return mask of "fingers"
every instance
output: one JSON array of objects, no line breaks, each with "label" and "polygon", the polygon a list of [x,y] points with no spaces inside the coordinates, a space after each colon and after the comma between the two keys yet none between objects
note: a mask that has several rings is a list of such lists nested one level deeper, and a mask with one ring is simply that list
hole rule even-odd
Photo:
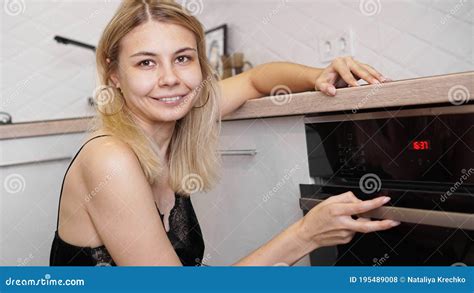
[{"label": "fingers", "polygon": [[372,220],[369,218],[363,217],[359,217],[355,220],[361,222],[367,222]]},{"label": "fingers", "polygon": [[344,223],[346,227],[351,230],[362,233],[368,233],[370,232],[386,230],[394,227],[400,224],[400,222],[395,221],[391,220],[371,221],[361,221],[350,219]]},{"label": "fingers", "polygon": [[[371,84],[378,84],[383,82],[391,81],[386,78],[379,72],[369,65],[357,61],[348,55],[347,57],[339,57],[333,60],[330,66],[325,69],[315,84],[315,89],[319,90],[330,96],[335,96],[336,92],[336,80],[339,84],[342,81],[346,83],[347,85],[355,87],[359,86],[357,80],[362,79]],[[338,76],[343,79],[339,80]]]},{"label": "fingers", "polygon": [[340,230],[335,230],[325,233],[324,237],[325,236],[327,238],[331,238],[338,239],[339,244],[343,243],[347,243],[351,241],[355,234],[355,231],[354,231],[347,229],[338,229]]},{"label": "fingers", "polygon": [[376,84],[380,83],[380,82],[377,77],[373,74],[365,67],[361,64],[355,61],[351,61],[349,64],[351,71],[364,80],[370,84]]},{"label": "fingers", "polygon": [[361,67],[362,66],[376,78],[381,82],[385,82],[389,80],[386,78],[379,72],[371,66],[367,64],[361,63]]},{"label": "fingers", "polygon": [[349,191],[338,195],[332,196],[327,199],[326,200],[327,203],[354,203],[362,201],[356,197],[351,191]]},{"label": "fingers", "polygon": [[339,195],[337,195],[341,197],[341,202],[352,203],[362,202],[361,201],[361,200],[356,197],[353,192],[350,191],[343,193]]},{"label": "fingers", "polygon": [[357,81],[353,75],[349,66],[344,58],[340,58],[342,59],[336,59],[334,62],[334,67],[343,80],[349,85],[356,87],[360,85],[357,82]]},{"label": "fingers", "polygon": [[316,88],[318,89],[327,95],[332,96],[334,96],[336,93],[336,89],[334,85],[329,82],[325,82],[317,81],[316,84]]},{"label": "fingers", "polygon": [[370,200],[362,201],[354,203],[340,203],[334,204],[332,208],[334,215],[354,215],[364,213],[381,206],[388,202],[391,198],[383,196],[384,197],[380,197]]}]

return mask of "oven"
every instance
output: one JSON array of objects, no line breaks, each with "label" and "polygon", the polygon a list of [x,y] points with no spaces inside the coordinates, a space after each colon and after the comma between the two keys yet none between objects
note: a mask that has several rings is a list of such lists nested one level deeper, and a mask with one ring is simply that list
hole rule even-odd
[{"label": "oven", "polygon": [[388,204],[365,215],[374,219],[392,219],[402,222],[399,226],[386,231],[365,234],[357,233],[349,244],[320,248],[310,253],[311,265],[362,266],[376,266],[380,265],[455,266],[474,266],[474,105],[452,106],[441,105],[437,107],[385,110],[361,113],[340,113],[336,115],[305,117],[305,125],[310,174],[313,184],[300,184],[300,206],[304,213],[326,198],[351,190],[360,199],[364,200],[387,194],[392,199]]}]

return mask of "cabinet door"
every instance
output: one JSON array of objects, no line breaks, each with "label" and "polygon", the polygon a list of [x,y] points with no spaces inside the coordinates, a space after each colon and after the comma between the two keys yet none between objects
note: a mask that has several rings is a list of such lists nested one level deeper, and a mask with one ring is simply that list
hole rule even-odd
[{"label": "cabinet door", "polygon": [[[303,216],[299,203],[299,183],[310,183],[303,116],[284,117],[223,122],[220,140],[220,151],[222,158],[221,180],[213,190],[207,193],[197,193],[192,195],[192,201],[199,219],[206,245],[203,263],[210,265],[231,265],[261,246]],[[309,257],[304,257],[296,265],[309,265]]]},{"label": "cabinet door", "polygon": [[85,133],[71,133],[69,134],[52,135],[1,140],[0,145],[0,180],[3,184],[0,201],[0,265],[13,266],[49,266],[49,255],[56,226],[58,207],[61,185],[67,166],[75,153],[84,140]]}]

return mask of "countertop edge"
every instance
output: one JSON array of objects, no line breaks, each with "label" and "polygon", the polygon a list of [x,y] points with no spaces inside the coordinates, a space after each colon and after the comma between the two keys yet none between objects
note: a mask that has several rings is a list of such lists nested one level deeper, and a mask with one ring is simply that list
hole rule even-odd
[{"label": "countertop edge", "polygon": [[461,102],[466,103],[474,99],[473,95],[474,91],[474,72],[465,72],[452,74],[396,81],[377,85],[366,85],[358,87],[338,89],[336,97],[330,97],[318,92],[308,92],[291,94],[284,96],[266,97],[249,101],[229,115],[225,116],[223,120],[232,120],[281,116],[315,114],[350,110],[354,113],[360,110],[375,108],[386,108],[430,104],[447,103],[451,102],[454,106],[458,100],[454,100],[457,94],[461,96]]}]

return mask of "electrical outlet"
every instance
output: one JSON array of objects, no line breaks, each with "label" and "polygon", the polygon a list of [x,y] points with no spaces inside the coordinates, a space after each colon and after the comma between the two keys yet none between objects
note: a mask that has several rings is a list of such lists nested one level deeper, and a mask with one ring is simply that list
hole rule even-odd
[{"label": "electrical outlet", "polygon": [[354,56],[354,37],[353,33],[351,29],[348,29],[343,32],[327,36],[319,39],[319,44],[320,56],[321,62],[328,62],[339,56]]}]

